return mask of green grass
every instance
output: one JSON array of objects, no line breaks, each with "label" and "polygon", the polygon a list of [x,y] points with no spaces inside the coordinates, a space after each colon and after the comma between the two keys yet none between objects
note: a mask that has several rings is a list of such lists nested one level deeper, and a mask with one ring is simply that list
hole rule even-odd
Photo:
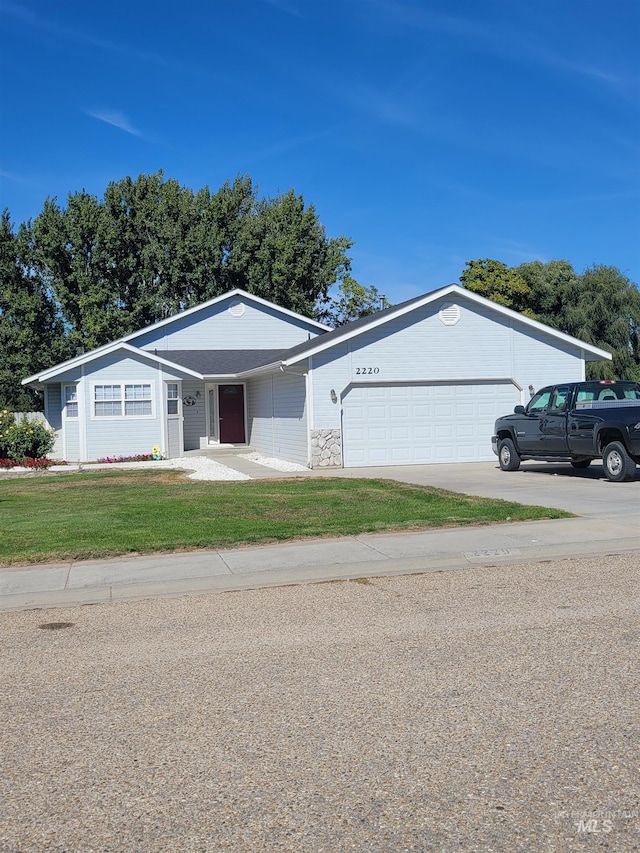
[{"label": "green grass", "polygon": [[569,517],[562,511],[464,495],[392,481],[342,478],[303,478],[233,482],[203,482],[186,479],[181,472],[152,470],[143,472],[99,472],[55,475],[0,480],[0,561],[4,564],[87,558],[188,549],[229,547],[250,543],[264,543],[304,537],[341,536],[359,533]]}]

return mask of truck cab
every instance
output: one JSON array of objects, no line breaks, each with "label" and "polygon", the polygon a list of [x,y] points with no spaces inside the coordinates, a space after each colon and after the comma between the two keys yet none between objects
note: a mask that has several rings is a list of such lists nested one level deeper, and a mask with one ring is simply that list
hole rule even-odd
[{"label": "truck cab", "polygon": [[540,461],[568,461],[576,468],[586,468],[593,459],[602,458],[607,477],[612,480],[626,480],[635,478],[635,466],[640,463],[640,384],[626,381],[601,380],[572,383],[561,383],[542,388],[532,397],[527,406],[516,406],[513,414],[501,417],[496,422],[491,448],[498,457],[501,469],[507,471],[518,470],[523,459],[534,459]]}]

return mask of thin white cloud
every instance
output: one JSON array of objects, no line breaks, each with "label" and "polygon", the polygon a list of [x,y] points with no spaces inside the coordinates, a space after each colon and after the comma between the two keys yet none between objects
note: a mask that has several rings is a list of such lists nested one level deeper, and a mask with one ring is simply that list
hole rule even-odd
[{"label": "thin white cloud", "polygon": [[556,68],[571,74],[604,83],[624,93],[629,85],[637,85],[637,79],[616,73],[606,68],[580,58],[573,59],[549,48],[543,39],[533,36],[522,27],[503,21],[498,23],[477,18],[470,18],[436,12],[419,5],[387,0],[369,0],[369,7],[377,10],[384,16],[413,31],[420,30],[466,39],[474,50],[493,54],[518,62],[531,62],[545,68]]},{"label": "thin white cloud", "polygon": [[134,127],[125,115],[117,111],[103,109],[98,110],[85,110],[86,114],[93,118],[117,128],[136,137],[142,137],[141,131]]}]

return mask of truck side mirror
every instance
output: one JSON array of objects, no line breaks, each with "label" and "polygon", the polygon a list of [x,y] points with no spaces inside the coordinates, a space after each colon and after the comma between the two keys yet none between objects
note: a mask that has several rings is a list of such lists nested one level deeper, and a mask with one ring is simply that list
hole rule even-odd
[{"label": "truck side mirror", "polygon": [[521,405],[517,405],[514,409],[514,413],[517,414],[524,414],[525,412],[525,407]]}]

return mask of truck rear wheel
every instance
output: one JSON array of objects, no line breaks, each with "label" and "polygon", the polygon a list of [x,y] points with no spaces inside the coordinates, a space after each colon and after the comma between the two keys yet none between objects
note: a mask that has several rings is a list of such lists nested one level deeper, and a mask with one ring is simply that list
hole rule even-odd
[{"label": "truck rear wheel", "polygon": [[607,445],[603,453],[603,465],[606,476],[611,481],[615,482],[628,481],[635,478],[636,469],[636,465],[634,461],[629,455],[621,442],[615,441]]},{"label": "truck rear wheel", "polygon": [[506,438],[500,441],[498,451],[498,457],[501,470],[506,471],[515,471],[519,469],[521,460],[511,439]]}]

